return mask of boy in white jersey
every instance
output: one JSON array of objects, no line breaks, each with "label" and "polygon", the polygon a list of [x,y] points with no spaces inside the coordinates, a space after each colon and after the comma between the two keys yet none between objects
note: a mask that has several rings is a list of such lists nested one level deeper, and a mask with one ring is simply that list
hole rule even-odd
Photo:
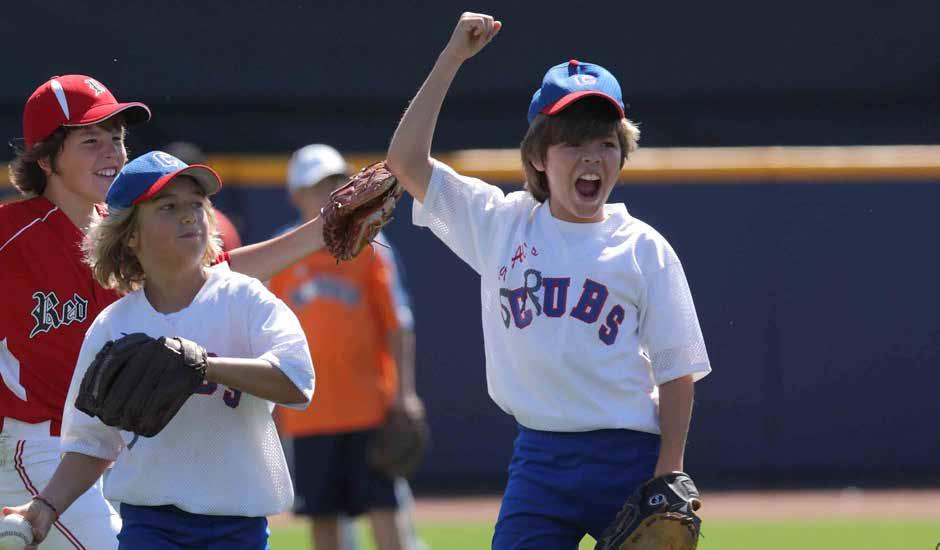
[{"label": "boy in white jersey", "polygon": [[[86,334],[66,400],[61,441],[65,455],[51,481],[30,504],[13,509],[31,521],[38,542],[42,540],[53,521],[113,463],[104,487],[107,499],[121,502],[123,526],[118,536],[120,548],[148,549],[225,547],[258,550],[267,548],[267,517],[290,507],[294,493],[271,414],[275,403],[304,408],[313,396],[314,374],[306,339],[295,315],[257,280],[219,267],[208,267],[221,250],[208,196],[219,190],[222,181],[208,166],[187,164],[163,152],[150,152],[127,164],[113,183],[107,195],[108,217],[95,216],[82,248],[99,284],[127,294],[100,313]],[[204,347],[210,355],[203,385],[159,434],[147,439],[110,427],[74,408],[74,403],[84,374],[97,352],[109,341],[137,331],[153,336],[183,337]]]},{"label": "boy in white jersey", "polygon": [[549,69],[528,110],[529,130],[520,147],[527,178],[525,191],[508,194],[479,180],[461,176],[429,155],[440,106],[459,67],[491,41],[503,26],[488,15],[465,13],[400,123],[388,150],[388,167],[415,198],[414,224],[428,227],[481,276],[481,300],[489,393],[496,403],[519,422],[519,432],[493,541],[493,548],[575,549],[586,532],[597,539],[631,493],[648,478],[683,469],[684,449],[691,413],[693,382],[711,371],[685,275],[672,247],[654,229],[629,215],[623,204],[606,204],[629,152],[634,150],[640,133],[625,116],[619,83],[608,71],[596,65],[572,60]]},{"label": "boy in white jersey", "polygon": [[[0,204],[0,285],[4,294],[0,311],[0,370],[4,383],[0,385],[0,505],[7,506],[34,497],[50,480],[61,459],[59,449],[64,404],[84,336],[98,313],[121,297],[113,290],[101,288],[84,262],[80,245],[95,210],[101,207],[111,183],[128,160],[124,141],[127,128],[150,119],[150,110],[140,102],[120,103],[103,83],[88,75],[72,74],[52,77],[35,89],[26,102],[23,113],[23,140],[13,140],[15,153],[10,165],[10,178],[23,200]],[[102,496],[99,482],[58,518],[43,545],[44,550],[69,550],[77,548],[116,550],[121,518]],[[323,246],[322,219],[318,218],[268,241],[226,251],[214,261],[229,264],[232,270],[264,280]]]}]

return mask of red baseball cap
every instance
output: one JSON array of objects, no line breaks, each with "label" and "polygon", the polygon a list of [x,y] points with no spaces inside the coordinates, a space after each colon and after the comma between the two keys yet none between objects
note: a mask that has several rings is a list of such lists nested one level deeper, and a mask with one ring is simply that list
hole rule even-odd
[{"label": "red baseball cap", "polygon": [[28,99],[25,106],[23,118],[23,126],[26,151],[38,142],[48,137],[61,126],[78,127],[97,124],[119,113],[124,113],[127,123],[131,125],[148,121],[151,116],[150,110],[145,104],[137,102],[119,103],[108,89],[97,80],[85,75],[67,75],[52,77],[36,89]]}]

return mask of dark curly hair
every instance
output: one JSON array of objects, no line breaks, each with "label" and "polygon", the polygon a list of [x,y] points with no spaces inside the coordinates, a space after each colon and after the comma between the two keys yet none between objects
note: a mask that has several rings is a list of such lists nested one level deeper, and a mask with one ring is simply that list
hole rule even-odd
[{"label": "dark curly hair", "polygon": [[[38,142],[31,149],[26,150],[21,141],[14,144],[15,156],[9,166],[10,182],[23,194],[29,196],[38,196],[44,193],[48,180],[47,175],[38,162],[47,157],[52,172],[57,173],[57,159],[69,134],[79,128],[62,126],[57,129],[48,137]],[[98,125],[107,130],[124,129],[125,125],[123,116],[119,115],[110,118]]]}]

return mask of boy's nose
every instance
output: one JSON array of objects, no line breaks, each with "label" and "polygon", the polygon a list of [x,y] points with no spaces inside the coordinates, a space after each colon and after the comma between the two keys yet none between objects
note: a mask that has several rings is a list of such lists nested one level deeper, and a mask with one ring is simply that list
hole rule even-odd
[{"label": "boy's nose", "polygon": [[601,156],[599,152],[592,148],[587,150],[582,153],[582,159],[584,162],[593,163],[600,162]]}]

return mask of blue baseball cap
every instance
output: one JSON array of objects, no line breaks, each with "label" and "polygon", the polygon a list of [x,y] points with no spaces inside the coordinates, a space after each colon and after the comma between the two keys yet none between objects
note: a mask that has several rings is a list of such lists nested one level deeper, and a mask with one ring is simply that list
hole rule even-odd
[{"label": "blue baseball cap", "polygon": [[152,198],[170,181],[177,176],[183,175],[191,177],[200,184],[208,196],[217,193],[222,185],[221,179],[217,173],[209,167],[201,164],[188,165],[176,157],[161,151],[151,151],[126,164],[110,186],[105,201],[110,208],[126,208]]},{"label": "blue baseball cap", "polygon": [[539,113],[550,115],[556,114],[577,100],[589,96],[602,97],[610,101],[622,118],[626,115],[620,86],[617,80],[609,71],[598,65],[572,59],[568,62],[551,67],[545,74],[541,86],[534,94],[529,108],[527,117],[530,125]]}]

